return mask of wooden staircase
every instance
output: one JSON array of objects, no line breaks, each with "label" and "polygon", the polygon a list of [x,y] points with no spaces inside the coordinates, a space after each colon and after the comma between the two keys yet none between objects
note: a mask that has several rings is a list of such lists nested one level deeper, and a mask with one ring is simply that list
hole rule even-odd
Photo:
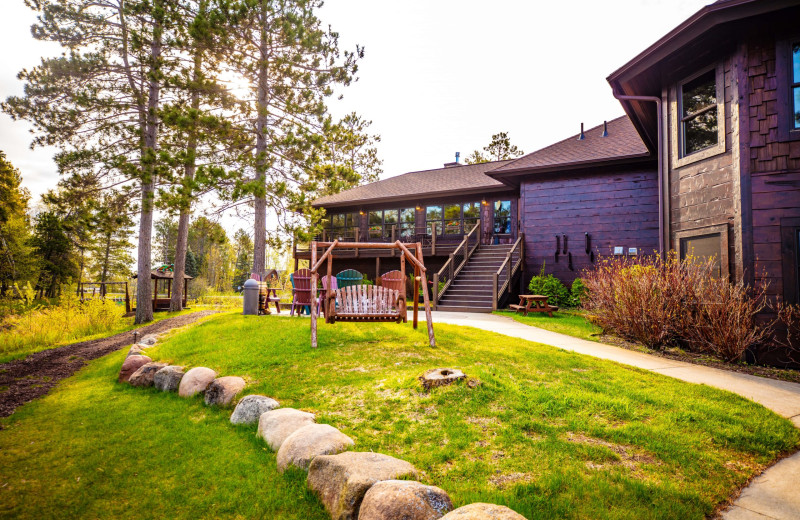
[{"label": "wooden staircase", "polygon": [[509,252],[512,252],[511,261],[511,265],[517,264],[520,253],[519,249],[512,251],[514,244],[502,244],[500,245],[480,245],[453,278],[442,297],[437,302],[436,309],[443,311],[472,312],[493,312],[496,295],[496,289],[493,284],[497,273],[506,262]]}]

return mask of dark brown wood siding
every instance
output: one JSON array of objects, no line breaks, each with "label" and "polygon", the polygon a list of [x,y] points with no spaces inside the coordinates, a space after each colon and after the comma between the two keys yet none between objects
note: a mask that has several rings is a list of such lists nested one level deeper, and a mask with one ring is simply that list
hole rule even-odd
[{"label": "dark brown wood siding", "polygon": [[784,273],[785,267],[796,269],[796,262],[784,256],[795,254],[790,250],[782,250],[781,243],[782,233],[800,218],[800,140],[781,139],[780,125],[788,120],[780,111],[790,109],[787,103],[781,104],[778,99],[779,81],[787,81],[780,75],[776,61],[776,42],[791,34],[776,32],[751,37],[747,45],[747,72],[749,131],[748,141],[752,186],[752,215],[756,281],[769,282],[768,293],[775,298],[784,298],[790,301],[796,298],[796,287],[787,287],[786,279],[794,280],[795,272]]},{"label": "dark brown wood siding", "polygon": [[[546,274],[552,274],[568,284],[580,275],[581,270],[593,267],[602,255],[613,254],[614,246],[621,246],[625,248],[636,247],[642,255],[652,253],[658,248],[658,192],[655,166],[619,171],[591,171],[569,175],[531,176],[522,182],[520,192],[522,230],[525,234],[526,260],[525,283],[544,266]],[[569,269],[567,254],[560,254],[557,263],[555,259],[556,234],[568,237],[568,253],[572,253],[573,270]],[[591,248],[595,256],[595,264],[591,263],[589,255],[585,252],[585,235],[588,231],[591,238]]]}]

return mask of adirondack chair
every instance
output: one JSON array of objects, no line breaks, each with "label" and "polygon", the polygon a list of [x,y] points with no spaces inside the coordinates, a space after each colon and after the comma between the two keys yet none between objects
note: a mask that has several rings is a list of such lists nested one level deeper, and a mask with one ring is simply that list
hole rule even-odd
[{"label": "adirondack chair", "polygon": [[290,312],[290,316],[294,316],[295,308],[298,312],[298,316],[302,314],[303,309],[308,309],[310,315],[310,306],[312,305],[311,296],[311,273],[309,269],[300,269],[290,275],[293,288],[293,297],[292,306]]},{"label": "adirondack chair", "polygon": [[342,271],[336,275],[337,282],[339,290],[349,286],[357,285],[361,285],[363,282],[363,277],[362,273],[353,269],[349,269]]},{"label": "adirondack chair", "polygon": [[273,285],[279,283],[278,271],[272,270],[264,277],[265,282],[260,282],[259,287],[259,305],[264,314],[270,314],[269,306],[270,302],[274,304],[278,315],[281,311],[280,304],[280,298],[277,294],[277,288]]},{"label": "adirondack chair", "polygon": [[[406,278],[403,272],[396,270],[385,273],[381,277],[381,286],[387,289],[399,291],[399,298],[398,305],[405,307],[406,305]],[[404,316],[403,321],[406,322],[406,317]]]}]

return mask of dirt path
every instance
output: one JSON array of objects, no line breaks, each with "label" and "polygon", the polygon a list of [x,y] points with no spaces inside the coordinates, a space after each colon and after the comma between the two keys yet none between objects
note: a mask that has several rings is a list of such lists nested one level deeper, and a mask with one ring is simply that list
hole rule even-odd
[{"label": "dirt path", "polygon": [[[89,361],[132,344],[133,340],[133,330],[108,337],[77,343],[35,353],[25,358],[0,365],[0,417],[10,416],[17,407],[44,395],[61,380],[72,375]],[[187,325],[216,312],[208,310],[166,319],[150,325],[136,329],[140,338],[147,334],[156,334]]]}]

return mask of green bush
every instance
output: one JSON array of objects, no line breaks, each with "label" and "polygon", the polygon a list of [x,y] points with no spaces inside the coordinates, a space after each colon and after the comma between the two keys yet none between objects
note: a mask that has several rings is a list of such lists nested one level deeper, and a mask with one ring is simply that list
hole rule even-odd
[{"label": "green bush", "polygon": [[558,279],[552,275],[544,276],[541,272],[540,275],[532,277],[528,287],[531,294],[548,296],[548,304],[554,306],[570,306],[572,298],[569,289]]},{"label": "green bush", "polygon": [[584,298],[586,297],[587,289],[581,278],[576,278],[573,282],[571,288],[571,292],[570,305],[576,307],[581,305]]}]

